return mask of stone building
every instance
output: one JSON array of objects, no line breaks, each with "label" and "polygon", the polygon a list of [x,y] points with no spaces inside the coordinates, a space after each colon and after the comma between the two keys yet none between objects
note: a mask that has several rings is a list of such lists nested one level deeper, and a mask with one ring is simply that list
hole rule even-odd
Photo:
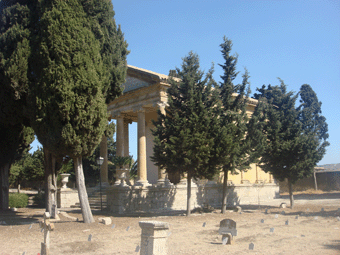
[{"label": "stone building", "polygon": [[[151,120],[157,118],[157,109],[164,113],[167,102],[167,89],[171,86],[168,82],[168,76],[132,66],[128,66],[127,76],[123,95],[116,99],[107,106],[109,119],[116,119],[117,123],[116,137],[117,156],[129,156],[129,124],[137,121],[138,133],[137,143],[138,153],[138,167],[136,183],[132,186],[124,183],[110,187],[107,192],[107,203],[110,211],[122,213],[133,211],[171,210],[186,209],[186,179],[182,179],[176,186],[170,182],[178,182],[179,178],[175,176],[166,176],[165,171],[160,169],[151,161],[150,157],[153,153],[153,137],[151,131],[153,127]],[[262,171],[257,165],[253,165],[251,169],[237,175],[229,175],[229,191],[228,202],[233,204],[248,203],[257,203],[259,198],[263,200],[272,199],[278,194],[278,188],[271,175]],[[193,186],[192,194],[196,194],[196,197],[192,199],[193,207],[208,204],[217,207],[221,207],[222,187],[218,179],[214,181],[201,181]],[[101,155],[104,159],[104,163],[101,168],[102,183],[108,183],[106,138],[102,140],[101,147]],[[250,99],[247,108],[247,113],[251,115],[257,103],[255,99]]]}]

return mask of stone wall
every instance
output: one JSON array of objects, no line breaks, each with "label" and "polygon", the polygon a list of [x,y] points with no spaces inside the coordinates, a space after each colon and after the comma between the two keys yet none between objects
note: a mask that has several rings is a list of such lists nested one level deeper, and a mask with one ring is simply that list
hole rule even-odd
[{"label": "stone wall", "polygon": [[[107,202],[108,208],[111,212],[119,214],[137,212],[157,212],[177,210],[186,210],[187,196],[187,188],[185,183],[179,183],[181,184],[164,187],[160,187],[156,185],[147,187],[129,186],[122,187],[118,186],[113,186],[107,190]],[[279,195],[279,187],[275,184],[253,185],[255,184],[242,184],[240,185],[228,185],[228,205],[257,204],[266,201],[273,199]],[[208,204],[216,208],[221,208],[222,196],[222,184],[197,185],[193,184],[192,190],[191,205],[192,209]]]}]

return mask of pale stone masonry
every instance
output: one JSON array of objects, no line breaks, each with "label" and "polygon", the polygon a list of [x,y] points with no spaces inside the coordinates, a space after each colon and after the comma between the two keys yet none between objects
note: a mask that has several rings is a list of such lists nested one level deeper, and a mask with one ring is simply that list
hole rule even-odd
[{"label": "pale stone masonry", "polygon": [[164,255],[168,254],[167,239],[169,231],[169,224],[164,222],[154,221],[140,221],[139,224],[142,230],[141,237],[141,246],[140,255]]}]

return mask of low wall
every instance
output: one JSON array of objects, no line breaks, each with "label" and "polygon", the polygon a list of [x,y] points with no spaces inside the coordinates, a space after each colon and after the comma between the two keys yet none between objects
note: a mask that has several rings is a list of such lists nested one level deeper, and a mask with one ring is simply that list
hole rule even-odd
[{"label": "low wall", "polygon": [[57,204],[58,208],[68,208],[78,203],[79,203],[79,198],[77,189],[65,188],[60,188],[62,189],[58,189],[57,198]]},{"label": "low wall", "polygon": [[[151,186],[147,187],[131,186],[119,187],[121,186],[112,186],[107,191],[107,205],[109,210],[114,213],[119,213],[119,214],[135,212],[156,212],[178,210],[186,210],[187,202],[187,185],[181,183],[177,185],[165,186]],[[228,185],[228,197],[227,202],[229,206],[244,204],[257,204],[266,201],[273,199],[279,195],[279,186],[275,184],[253,185],[255,184],[243,184],[239,185]],[[216,208],[221,208],[223,189],[222,184],[218,184],[196,185],[194,183],[191,192],[191,208],[199,207],[208,204]]]}]

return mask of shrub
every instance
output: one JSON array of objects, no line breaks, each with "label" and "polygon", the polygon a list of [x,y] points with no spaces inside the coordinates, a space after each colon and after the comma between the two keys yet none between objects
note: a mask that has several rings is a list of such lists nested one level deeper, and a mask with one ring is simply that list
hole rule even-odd
[{"label": "shrub", "polygon": [[9,195],[9,207],[14,208],[12,207],[21,208],[27,207],[28,203],[28,198],[29,198],[27,194],[19,193],[12,193],[10,194]]},{"label": "shrub", "polygon": [[45,206],[45,193],[43,192],[42,192],[38,193],[38,194],[34,196],[33,201],[33,205],[40,208],[44,208]]}]

